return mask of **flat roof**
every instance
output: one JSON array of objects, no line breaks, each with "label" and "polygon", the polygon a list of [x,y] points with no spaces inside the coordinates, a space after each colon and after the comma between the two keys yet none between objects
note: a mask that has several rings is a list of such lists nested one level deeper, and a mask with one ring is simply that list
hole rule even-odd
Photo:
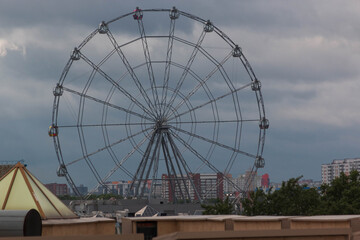
[{"label": "flat roof", "polygon": [[202,221],[206,220],[211,221],[223,221],[227,219],[230,219],[236,221],[274,221],[291,218],[287,216],[254,216],[232,215],[199,215],[201,216],[195,215],[188,215],[186,216],[165,216],[143,217],[128,217],[125,219],[129,219],[132,221],[166,221],[170,220],[179,221]]},{"label": "flat roof", "polygon": [[355,219],[359,219],[360,217],[360,215],[319,215],[317,216],[306,216],[300,217],[302,216],[290,218],[293,221],[345,221]]},{"label": "flat roof", "polygon": [[68,219],[54,219],[42,220],[42,224],[45,225],[60,225],[75,224],[79,224],[97,222],[115,222],[115,219],[102,217],[89,217],[87,218]]},{"label": "flat roof", "polygon": [[201,216],[195,215],[187,215],[183,216],[165,216],[143,217],[124,217],[132,221],[167,221],[171,220],[176,221],[205,221],[203,220],[212,221],[223,221],[227,219],[230,219],[234,221],[277,221],[285,219],[288,219],[292,221],[346,221],[354,219],[360,219],[360,215],[331,215],[309,216],[254,216],[232,215],[199,215]]}]

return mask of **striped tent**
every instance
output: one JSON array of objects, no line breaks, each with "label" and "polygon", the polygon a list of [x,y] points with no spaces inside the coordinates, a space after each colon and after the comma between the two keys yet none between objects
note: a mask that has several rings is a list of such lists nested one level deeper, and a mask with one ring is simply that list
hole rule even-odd
[{"label": "striped tent", "polygon": [[78,217],[35,177],[26,169],[24,165],[19,162],[3,176],[0,179],[0,210],[23,210],[36,209],[40,214],[43,219],[53,219],[74,218],[78,218]]}]

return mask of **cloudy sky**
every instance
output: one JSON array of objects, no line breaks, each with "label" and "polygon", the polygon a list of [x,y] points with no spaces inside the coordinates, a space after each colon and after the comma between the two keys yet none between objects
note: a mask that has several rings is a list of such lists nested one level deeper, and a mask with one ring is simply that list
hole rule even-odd
[{"label": "cloudy sky", "polygon": [[340,1],[327,0],[321,1],[240,1],[236,0],[220,1],[205,0],[195,1],[124,1],[120,0],[94,1],[56,1],[0,0],[0,102],[0,131],[2,138],[0,148],[2,161],[11,161],[24,159],[30,171],[44,182],[64,182],[55,175],[58,164],[52,140],[47,134],[48,127],[51,123],[53,98],[52,90],[58,81],[72,49],[81,43],[86,36],[95,29],[102,20],[106,21],[131,11],[137,6],[144,8],[170,8],[174,6],[181,10],[211,21],[241,47],[261,83],[267,117],[270,121],[270,127],[267,133],[263,157],[266,161],[266,166],[259,173],[268,173],[272,181],[279,181],[302,175],[306,178],[321,180],[321,164],[330,162],[334,159],[353,158],[360,157],[358,142],[360,134],[360,99],[358,95],[360,88],[360,2],[356,0]]}]

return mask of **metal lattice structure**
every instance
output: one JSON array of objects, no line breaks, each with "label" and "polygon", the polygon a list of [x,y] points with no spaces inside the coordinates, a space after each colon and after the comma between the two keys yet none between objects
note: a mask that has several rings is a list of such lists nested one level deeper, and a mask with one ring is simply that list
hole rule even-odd
[{"label": "metal lattice structure", "polygon": [[59,163],[58,175],[65,177],[75,192],[78,193],[76,185],[87,179],[95,184],[95,188],[106,186],[106,182],[116,179],[129,179],[129,186],[122,193],[140,198],[162,197],[166,195],[174,201],[181,199],[200,201],[205,198],[210,190],[203,190],[195,173],[210,172],[221,176],[212,188],[218,191],[225,191],[219,185],[226,186],[234,192],[245,192],[253,179],[248,179],[243,186],[236,185],[228,175],[235,169],[238,173],[249,169],[253,172],[264,166],[263,152],[265,136],[265,132],[269,125],[265,113],[260,83],[240,47],[210,21],[179,10],[175,8],[169,9],[138,9],[109,21],[104,21],[74,49],[53,92],[54,96],[52,123],[49,129],[49,134],[53,139]]}]

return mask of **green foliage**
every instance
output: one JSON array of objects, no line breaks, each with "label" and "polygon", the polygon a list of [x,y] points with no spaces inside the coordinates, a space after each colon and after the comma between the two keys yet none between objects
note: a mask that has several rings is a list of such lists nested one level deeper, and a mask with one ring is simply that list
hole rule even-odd
[{"label": "green foliage", "polygon": [[[102,200],[117,199],[123,199],[123,196],[112,194],[103,194],[97,195],[93,194],[88,197],[89,200],[104,199]],[[61,200],[81,200],[81,197],[77,196],[65,195],[57,197]]]},{"label": "green foliage", "polygon": [[321,186],[321,198],[322,204],[320,209],[318,209],[317,214],[332,214],[336,215],[341,214],[360,214],[360,175],[358,171],[352,171],[348,176],[341,172],[340,177],[333,180],[329,186],[325,184]]},{"label": "green foliage", "polygon": [[61,200],[78,200],[82,199],[78,196],[66,195],[62,195],[57,197]]},{"label": "green foliage", "polygon": [[272,215],[285,215],[289,216],[302,215],[313,215],[315,209],[319,208],[320,200],[320,196],[315,188],[306,188],[306,186],[301,186],[298,182],[301,177],[296,178],[292,178],[288,181],[282,183],[282,187],[277,191],[273,192],[271,196],[272,207],[271,209]]},{"label": "green foliage", "polygon": [[207,204],[203,204],[200,206],[206,210],[203,213],[203,215],[227,215],[232,214],[234,210],[234,206],[233,205],[230,201],[228,197],[224,200],[218,199],[217,198],[214,204],[210,204],[206,205]]},{"label": "green foliage", "polygon": [[93,194],[88,197],[89,200],[104,199],[102,200],[117,199],[123,199],[123,196],[114,194],[107,193],[109,194],[103,194],[97,195]]},{"label": "green foliage", "polygon": [[304,215],[313,215],[315,211],[320,205],[320,196],[315,188],[305,188],[298,183],[301,177],[296,178],[292,178],[287,181],[282,183],[282,187],[280,189],[273,192],[271,190],[266,194],[261,188],[250,194],[249,198],[242,200],[243,213],[250,216],[259,215],[285,215],[289,216]]},{"label": "green foliage", "polygon": [[269,208],[270,204],[269,202],[271,198],[271,197],[270,193],[266,193],[261,189],[257,189],[256,191],[252,192],[250,192],[249,198],[246,198],[242,200],[243,211],[245,215],[251,216],[262,215],[271,215],[269,214],[270,212]]},{"label": "green foliage", "polygon": [[343,173],[329,184],[323,184],[320,189],[320,191],[314,188],[307,188],[298,184],[301,177],[296,178],[292,178],[287,181],[282,183],[282,187],[278,190],[266,193],[261,189],[257,189],[257,191],[250,193],[248,198],[242,200],[243,214],[251,216],[258,215],[289,215],[293,216],[300,215],[330,215],[353,214],[360,214],[360,173],[357,171],[352,171],[348,176]]}]

